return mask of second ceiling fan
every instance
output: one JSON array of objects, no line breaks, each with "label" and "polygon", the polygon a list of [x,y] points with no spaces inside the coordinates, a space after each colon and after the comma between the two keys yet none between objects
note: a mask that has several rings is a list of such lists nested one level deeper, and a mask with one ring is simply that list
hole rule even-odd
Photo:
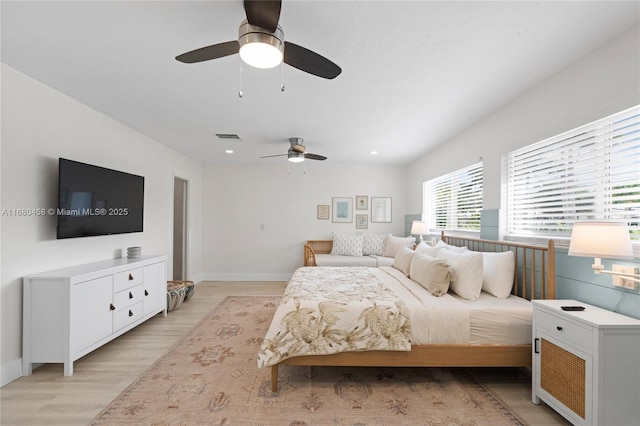
[{"label": "second ceiling fan", "polygon": [[229,41],[204,47],[179,55],[174,59],[186,63],[195,63],[219,58],[239,53],[245,63],[258,68],[272,68],[283,62],[307,73],[328,79],[333,79],[341,73],[341,68],[330,60],[308,49],[290,42],[285,42],[283,31],[278,24],[281,10],[281,1],[243,0],[246,18],[241,24],[238,33],[238,40]]},{"label": "second ceiling fan", "polygon": [[306,148],[303,144],[303,138],[298,137],[288,138],[291,146],[288,150],[287,154],[282,154],[272,155],[260,157],[261,158],[268,158],[284,156],[288,156],[288,161],[293,162],[301,162],[307,159],[318,160],[322,161],[327,159],[327,157],[320,155],[309,153],[306,150]]}]

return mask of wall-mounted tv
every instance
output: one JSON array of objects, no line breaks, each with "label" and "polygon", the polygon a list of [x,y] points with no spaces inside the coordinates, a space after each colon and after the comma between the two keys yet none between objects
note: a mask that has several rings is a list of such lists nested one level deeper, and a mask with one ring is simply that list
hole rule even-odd
[{"label": "wall-mounted tv", "polygon": [[139,232],[143,232],[144,182],[144,177],[71,160],[59,158],[59,166],[57,224],[57,239]]}]

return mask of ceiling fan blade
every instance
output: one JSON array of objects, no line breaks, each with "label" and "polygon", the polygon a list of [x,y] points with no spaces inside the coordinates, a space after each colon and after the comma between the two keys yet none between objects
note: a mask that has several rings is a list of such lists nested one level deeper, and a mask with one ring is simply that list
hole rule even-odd
[{"label": "ceiling fan blade", "polygon": [[262,158],[270,158],[275,157],[288,156],[288,154],[281,154],[277,155],[272,155],[259,157]]},{"label": "ceiling fan blade", "polygon": [[239,45],[238,41],[231,41],[204,47],[179,55],[175,59],[184,63],[195,63],[219,58],[235,54],[239,52]]},{"label": "ceiling fan blade", "polygon": [[341,68],[330,60],[314,52],[303,47],[290,42],[285,41],[284,54],[284,62],[302,71],[327,79],[332,79],[338,76],[341,72]]},{"label": "ceiling fan blade", "polygon": [[327,157],[315,154],[307,153],[305,153],[304,156],[305,159],[319,160],[322,161],[327,159]]},{"label": "ceiling fan blade", "polygon": [[244,7],[248,23],[251,25],[263,28],[274,33],[278,25],[281,8],[281,1],[255,0],[244,0]]},{"label": "ceiling fan blade", "polygon": [[304,145],[296,144],[294,146],[293,144],[291,148],[294,152],[301,153],[305,153],[306,151],[306,149]]}]

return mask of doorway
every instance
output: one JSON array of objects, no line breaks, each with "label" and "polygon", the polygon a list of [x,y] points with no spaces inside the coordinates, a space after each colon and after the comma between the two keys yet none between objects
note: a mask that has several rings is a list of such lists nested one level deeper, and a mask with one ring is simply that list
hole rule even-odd
[{"label": "doorway", "polygon": [[187,261],[187,249],[188,245],[187,241],[188,235],[188,181],[174,176],[174,203],[173,226],[173,280],[188,280]]}]

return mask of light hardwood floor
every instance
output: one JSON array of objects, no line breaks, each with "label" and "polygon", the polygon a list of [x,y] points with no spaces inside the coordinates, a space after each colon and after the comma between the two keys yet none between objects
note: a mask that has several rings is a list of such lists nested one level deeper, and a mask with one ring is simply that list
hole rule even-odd
[{"label": "light hardwood floor", "polygon": [[[62,364],[47,364],[35,370],[32,376],[21,378],[1,388],[0,423],[4,425],[84,425],[149,367],[202,318],[229,295],[251,296],[282,295],[285,283],[263,282],[203,282],[198,284],[194,297],[166,317],[159,315],[75,362],[73,376],[64,377]],[[521,369],[470,369],[483,385],[501,399],[531,425],[564,425],[570,424],[544,404],[537,406],[530,402],[531,388],[529,375]]]}]

